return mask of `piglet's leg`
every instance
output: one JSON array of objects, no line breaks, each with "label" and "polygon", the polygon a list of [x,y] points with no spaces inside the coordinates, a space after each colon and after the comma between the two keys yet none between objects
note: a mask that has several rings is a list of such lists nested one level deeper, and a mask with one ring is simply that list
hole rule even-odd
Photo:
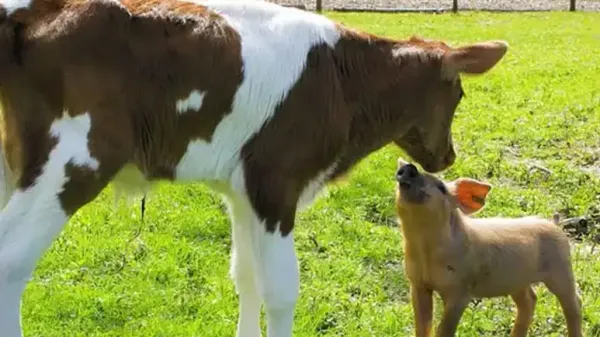
[{"label": "piglet's leg", "polygon": [[417,337],[428,337],[430,336],[433,314],[432,291],[420,285],[411,285],[411,300],[413,308],[415,320],[415,329]]},{"label": "piglet's leg", "polygon": [[70,216],[79,208],[94,198],[106,185],[112,176],[120,166],[119,155],[111,155],[112,163],[104,165],[102,152],[94,157],[88,149],[88,133],[91,127],[91,121],[88,115],[80,115],[72,118],[67,116],[54,122],[48,134],[38,135],[34,138],[51,137],[55,142],[45,159],[28,157],[33,163],[23,163],[25,168],[35,167],[34,162],[43,163],[39,174],[31,184],[20,184],[11,195],[6,206],[0,213],[0,336],[5,337],[21,337],[20,300],[26,284],[31,276],[38,261],[60,232]]},{"label": "piglet's leg", "polygon": [[517,315],[514,326],[511,332],[510,337],[526,337],[528,330],[533,318],[537,297],[533,289],[529,286],[524,290],[517,293],[511,295],[511,296],[517,307]]},{"label": "piglet's leg", "polygon": [[454,336],[461,318],[471,298],[470,296],[460,293],[447,293],[441,295],[444,305],[444,309],[442,319],[436,332],[436,337],[450,337]]},{"label": "piglet's leg", "polygon": [[573,272],[568,262],[562,263],[563,264],[556,262],[556,265],[566,266],[563,268],[556,268],[544,283],[553,294],[557,297],[559,301],[566,319],[568,334],[569,337],[579,337],[583,336],[582,327],[581,299],[577,294]]}]

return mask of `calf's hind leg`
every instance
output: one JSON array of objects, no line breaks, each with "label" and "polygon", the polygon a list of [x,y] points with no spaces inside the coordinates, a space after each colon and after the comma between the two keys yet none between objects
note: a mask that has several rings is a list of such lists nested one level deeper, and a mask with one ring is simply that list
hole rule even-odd
[{"label": "calf's hind leg", "polygon": [[517,315],[510,337],[526,337],[530,325],[533,319],[535,307],[537,301],[537,297],[531,286],[530,286],[525,289],[512,295],[511,296],[517,307]]},{"label": "calf's hind leg", "polygon": [[0,145],[0,210],[2,210],[6,205],[8,201],[14,190],[12,172],[11,172],[4,154],[4,152]]},{"label": "calf's hind leg", "polygon": [[[0,214],[0,334],[4,337],[21,337],[20,301],[24,289],[35,268],[37,262],[63,228],[69,217],[79,208],[94,198],[105,186],[125,160],[120,160],[122,151],[114,152],[110,150],[92,154],[87,147],[91,121],[87,115],[81,115],[73,118],[67,117],[56,121],[51,125],[50,133],[56,142],[45,158],[33,158],[30,151],[25,157],[32,161],[23,163],[24,168],[36,167],[34,163],[42,163],[39,173],[31,183],[18,182],[5,207]],[[107,155],[111,159],[110,163],[103,161]],[[38,144],[22,143],[33,146]]]}]

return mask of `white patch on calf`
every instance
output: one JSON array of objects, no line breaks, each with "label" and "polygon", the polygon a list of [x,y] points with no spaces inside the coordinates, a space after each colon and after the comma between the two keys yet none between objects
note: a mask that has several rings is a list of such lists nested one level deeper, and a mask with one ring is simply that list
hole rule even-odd
[{"label": "white patch on calf", "polygon": [[302,192],[297,205],[297,210],[299,211],[311,205],[323,190],[328,178],[329,178],[336,168],[337,166],[337,161],[329,167],[320,173],[307,184]]},{"label": "white patch on calf", "polygon": [[87,113],[71,118],[65,110],[62,118],[52,123],[50,130],[51,135],[59,139],[58,143],[65,142],[64,148],[56,147],[51,154],[55,151],[62,150],[61,152],[56,152],[56,156],[65,156],[69,157],[71,162],[76,165],[82,167],[86,167],[96,171],[99,167],[99,162],[94,158],[92,158],[88,148],[88,134],[91,128],[91,116]]},{"label": "white patch on calf", "polygon": [[210,143],[203,140],[196,140],[189,143],[186,153],[177,166],[176,173],[177,180],[193,180],[202,179],[227,181],[240,159],[241,147],[273,116],[275,108],[287,95],[299,78],[306,64],[307,53],[316,45],[325,43],[333,47],[339,39],[339,33],[333,22],[322,16],[292,8],[284,8],[270,2],[209,0],[195,2],[216,11],[241,35],[241,49],[244,71],[244,79],[235,96],[231,112],[219,123],[214,132]]},{"label": "white patch on calf", "polygon": [[183,114],[190,110],[199,111],[202,105],[205,93],[197,90],[193,90],[186,99],[182,99],[177,101],[176,105],[176,109],[179,114]]},{"label": "white patch on calf", "polygon": [[63,117],[53,122],[49,131],[49,136],[56,137],[57,145],[50,151],[47,162],[42,167],[41,173],[32,186],[24,190],[16,190],[0,214],[0,297],[2,301],[0,308],[0,327],[2,327],[2,337],[21,337],[20,316],[20,301],[22,293],[35,267],[37,262],[63,228],[68,218],[60,203],[59,195],[68,179],[65,166],[69,163],[94,170],[100,165],[97,160],[91,157],[88,148],[88,134],[91,128],[91,121],[89,113],[70,118],[66,112]]},{"label": "white patch on calf", "polygon": [[8,16],[9,16],[16,11],[20,9],[29,8],[32,2],[32,0],[0,0],[0,5],[4,7]]}]

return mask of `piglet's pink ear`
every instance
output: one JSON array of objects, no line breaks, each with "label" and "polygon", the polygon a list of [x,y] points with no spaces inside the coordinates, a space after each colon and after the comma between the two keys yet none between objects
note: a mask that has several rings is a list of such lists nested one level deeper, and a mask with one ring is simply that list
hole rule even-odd
[{"label": "piglet's pink ear", "polygon": [[453,73],[481,74],[488,71],[500,61],[508,50],[508,44],[503,41],[486,41],[452,49],[446,53],[443,57],[444,66],[448,72]]},{"label": "piglet's pink ear", "polygon": [[460,178],[448,184],[448,191],[455,196],[457,200],[459,208],[467,215],[475,213],[481,210],[485,205],[485,200],[492,187],[490,184],[485,183],[469,178]]}]

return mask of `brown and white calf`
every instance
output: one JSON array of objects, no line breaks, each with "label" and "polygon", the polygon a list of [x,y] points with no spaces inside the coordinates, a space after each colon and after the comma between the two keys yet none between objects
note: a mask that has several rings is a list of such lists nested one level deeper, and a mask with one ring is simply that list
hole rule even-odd
[{"label": "brown and white calf", "polygon": [[462,95],[459,73],[485,73],[505,55],[506,43],[488,42],[458,48],[419,39],[399,41],[353,31],[315,14],[262,1],[210,1],[193,3],[173,0],[2,0],[0,8],[0,69],[1,135],[4,167],[5,206],[0,214],[0,326],[3,337],[21,336],[19,300],[37,262],[69,219],[80,207],[93,200],[110,181],[129,187],[136,184],[125,180],[135,171],[145,184],[160,180],[184,182],[203,181],[224,196],[232,220],[233,236],[231,271],[239,295],[240,309],[237,336],[260,337],[259,316],[261,304],[265,303],[268,337],[292,336],[294,310],[298,295],[299,275],[293,241],[294,217],[300,206],[308,204],[325,183],[347,172],[358,161],[392,140],[427,170],[435,173],[451,165],[455,158],[450,129],[454,113]]}]

